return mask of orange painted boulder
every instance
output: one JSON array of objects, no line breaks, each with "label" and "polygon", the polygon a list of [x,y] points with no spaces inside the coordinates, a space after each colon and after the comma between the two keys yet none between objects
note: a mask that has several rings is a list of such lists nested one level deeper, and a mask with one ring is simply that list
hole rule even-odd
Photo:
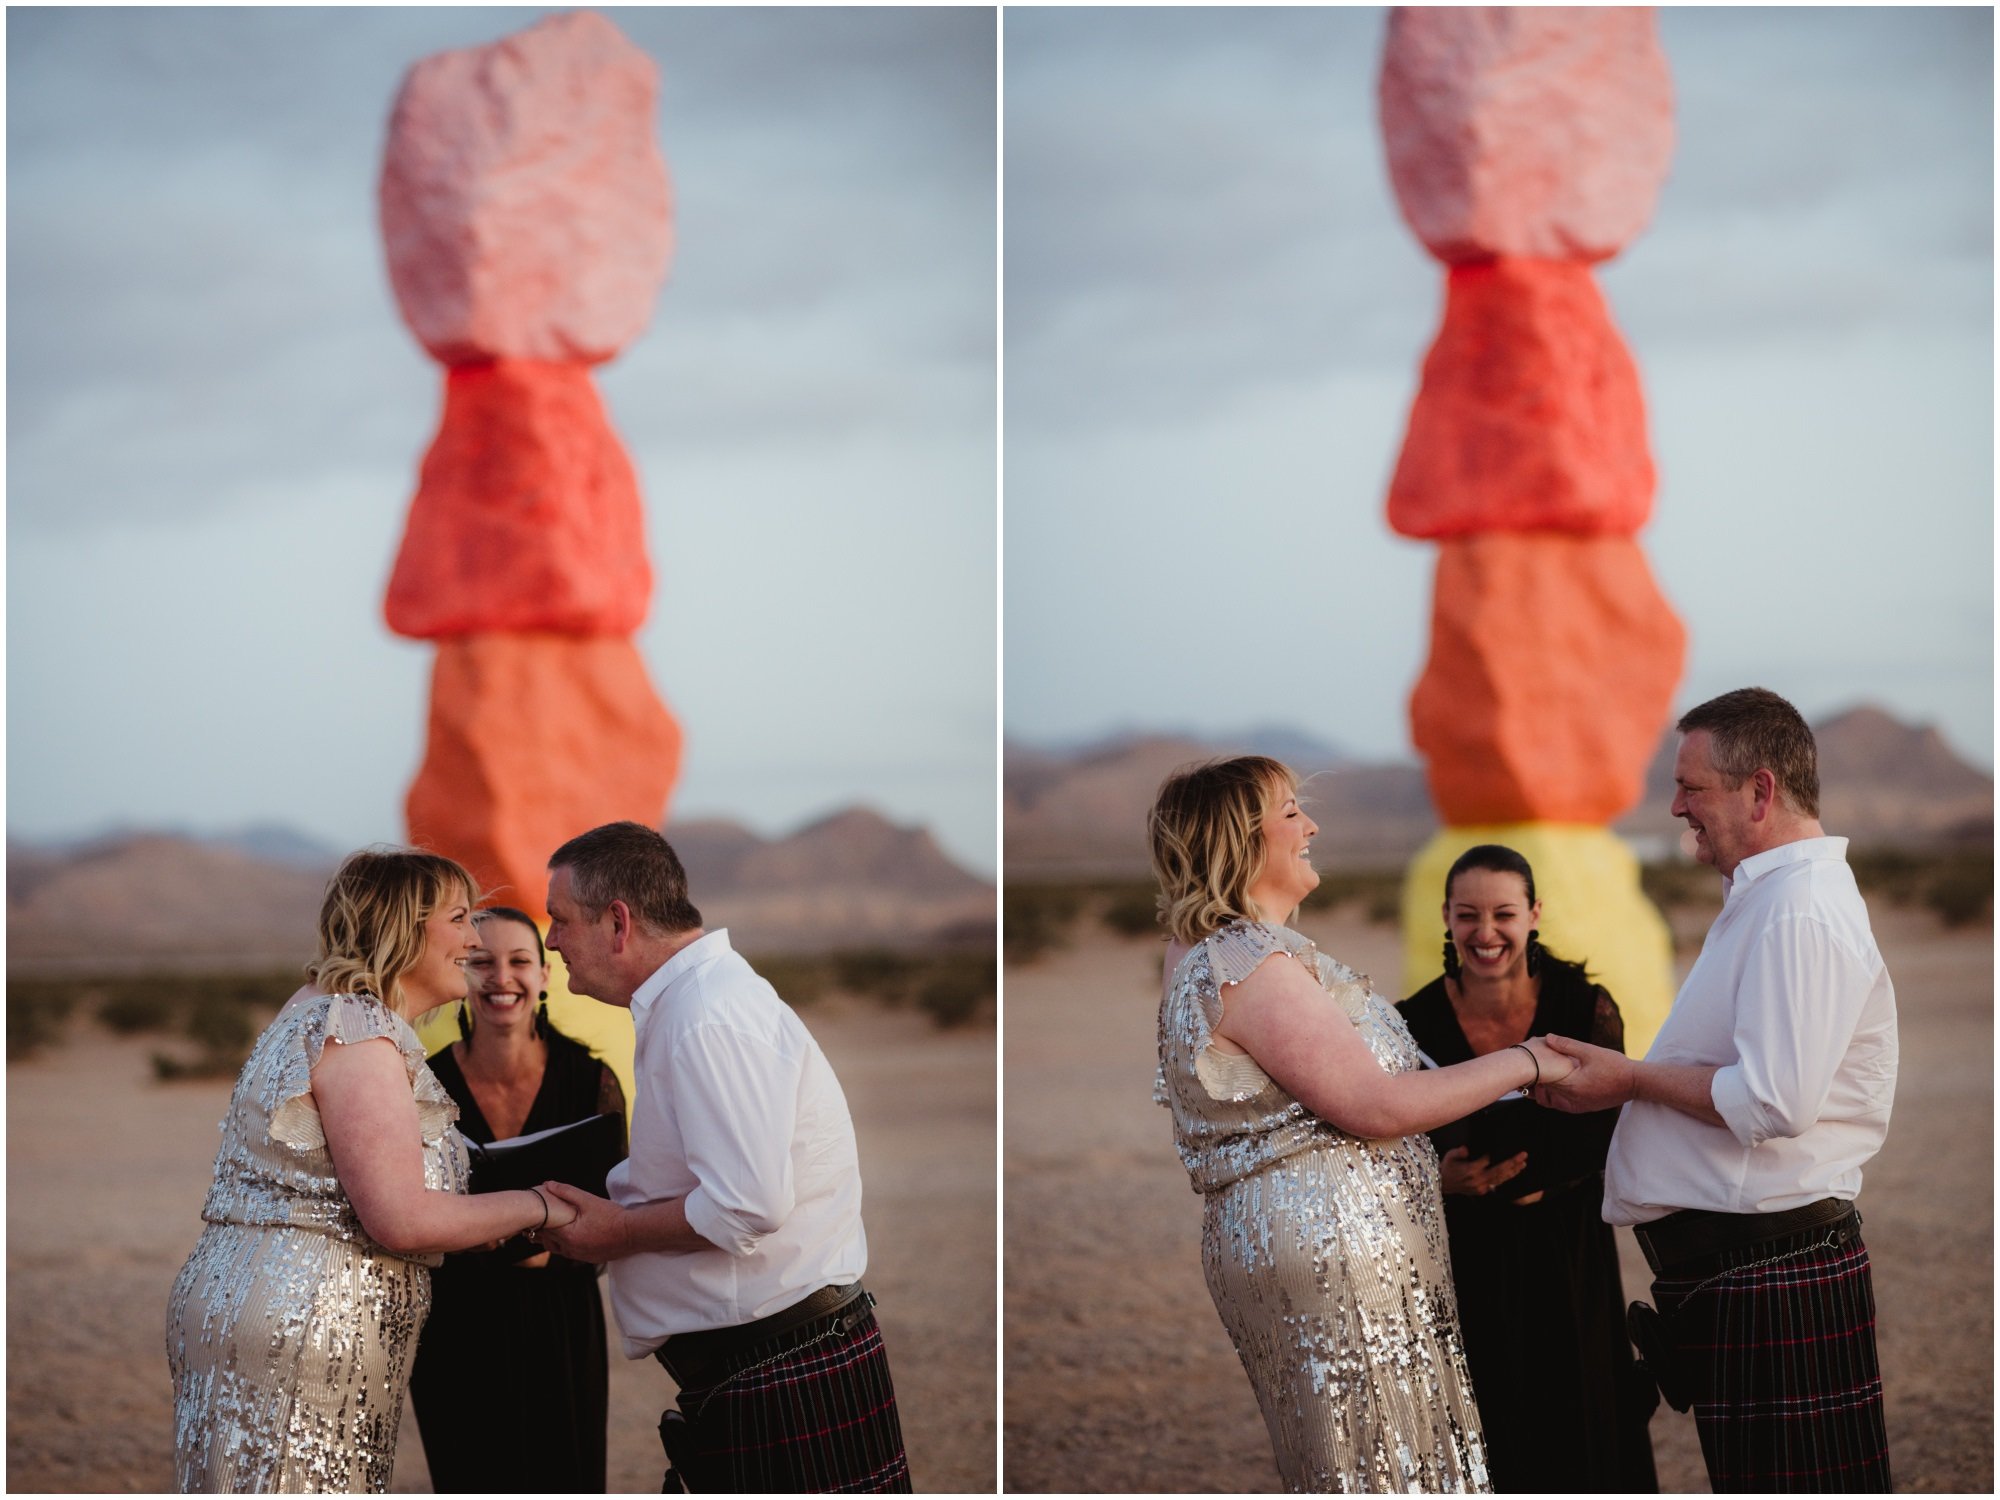
[{"label": "orange painted boulder", "polygon": [[1392,182],[1405,219],[1433,255],[1451,264],[1504,255],[1596,261],[1612,256],[1640,232],[1650,218],[1674,148],[1671,80],[1650,8],[1574,7],[1396,7],[1391,15],[1377,98]]},{"label": "orange painted boulder", "polygon": [[1640,800],[1646,768],[1667,722],[1684,662],[1686,631],[1660,593],[1638,544],[1627,538],[1492,534],[1442,543],[1435,581],[1430,653],[1410,703],[1413,741],[1425,759],[1432,798],[1442,821],[1452,826],[1523,822],[1608,824]]},{"label": "orange painted boulder", "polygon": [[1655,486],[1638,371],[1588,267],[1577,263],[1504,259],[1450,269],[1444,323],[1428,355],[1388,500],[1388,523],[1406,537],[1439,539],[1495,530],[1547,530],[1631,536],[1649,519]]},{"label": "orange painted boulder", "polygon": [[495,898],[543,918],[548,854],[573,835],[605,822],[626,819],[661,826],[680,763],[682,731],[651,685],[644,663],[631,641],[539,635],[490,635],[439,643],[432,681],[425,759],[405,801],[411,841],[463,861]]},{"label": "orange painted boulder", "polygon": [[554,16],[491,45],[435,54],[409,69],[394,106],[377,197],[391,280],[404,319],[434,358],[449,364],[500,357],[598,362],[609,359],[644,329],[666,270],[672,244],[670,184],[654,135],[658,80],[654,63],[602,15],[580,10]]},{"label": "orange painted boulder", "polygon": [[384,614],[392,631],[416,638],[452,637],[490,631],[547,631],[626,636],[644,622],[654,582],[645,551],[644,514],[635,472],[608,419],[588,369],[582,365],[502,361],[449,369],[442,425],[427,455],[388,588]]}]

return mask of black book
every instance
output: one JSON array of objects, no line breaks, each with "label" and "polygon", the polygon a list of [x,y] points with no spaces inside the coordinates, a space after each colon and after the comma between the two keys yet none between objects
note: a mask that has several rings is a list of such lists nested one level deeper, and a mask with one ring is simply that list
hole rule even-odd
[{"label": "black book", "polygon": [[471,1162],[471,1192],[478,1193],[539,1187],[544,1181],[558,1181],[604,1197],[608,1171],[626,1155],[625,1122],[621,1113],[608,1113],[527,1135],[484,1144],[467,1141]]}]

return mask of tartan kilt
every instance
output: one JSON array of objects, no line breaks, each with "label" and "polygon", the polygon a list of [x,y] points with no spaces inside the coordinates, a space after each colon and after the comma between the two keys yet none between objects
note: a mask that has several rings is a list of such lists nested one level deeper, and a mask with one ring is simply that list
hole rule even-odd
[{"label": "tartan kilt", "polygon": [[1699,1267],[1678,1267],[1653,1282],[1654,1302],[1673,1328],[1673,1343],[1696,1391],[1693,1412],[1713,1492],[1887,1492],[1890,1479],[1870,1265],[1855,1216],[1830,1247],[1826,1226],[1726,1253]]},{"label": "tartan kilt", "polygon": [[669,1449],[673,1469],[693,1492],[859,1493],[912,1491],[885,1345],[872,1308],[846,1332],[818,1338],[811,1323],[745,1353],[752,1367],[703,1389],[683,1389],[678,1396],[679,1436]]}]

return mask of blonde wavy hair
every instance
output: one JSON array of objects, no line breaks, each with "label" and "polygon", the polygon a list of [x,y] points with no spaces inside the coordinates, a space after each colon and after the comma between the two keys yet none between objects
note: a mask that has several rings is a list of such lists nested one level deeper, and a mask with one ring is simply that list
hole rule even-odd
[{"label": "blonde wavy hair", "polygon": [[468,906],[476,906],[480,891],[469,870],[445,856],[417,849],[369,848],[350,854],[327,884],[318,923],[318,954],[304,972],[326,993],[368,993],[407,1017],[399,980],[421,959],[425,944],[424,923],[462,890]]},{"label": "blonde wavy hair", "polygon": [[1248,893],[1262,873],[1264,860],[1263,816],[1273,798],[1296,795],[1299,783],[1295,773],[1281,762],[1264,756],[1243,756],[1180,767],[1161,785],[1148,821],[1151,862],[1158,888],[1159,919],[1173,936],[1190,945],[1237,918],[1264,920]]}]

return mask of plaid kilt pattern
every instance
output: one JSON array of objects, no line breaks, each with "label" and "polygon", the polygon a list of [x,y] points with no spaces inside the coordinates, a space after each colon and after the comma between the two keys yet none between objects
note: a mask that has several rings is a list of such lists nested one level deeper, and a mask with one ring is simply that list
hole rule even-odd
[{"label": "plaid kilt pattern", "polygon": [[[1870,1266],[1856,1218],[1726,1253],[1699,1267],[1679,1267],[1653,1282],[1654,1304],[1670,1319],[1675,1346],[1697,1389],[1693,1410],[1713,1492],[1888,1492],[1890,1480]],[[1836,1245],[1825,1246],[1829,1228],[1843,1230]],[[1767,1266],[1752,1263],[1790,1255]]]},{"label": "plaid kilt pattern", "polygon": [[910,1492],[912,1488],[885,1346],[872,1309],[847,1332],[821,1337],[831,1320],[820,1320],[780,1335],[745,1353],[752,1367],[704,1389],[680,1391],[677,1405],[686,1424],[670,1458],[689,1491],[809,1493]]}]

